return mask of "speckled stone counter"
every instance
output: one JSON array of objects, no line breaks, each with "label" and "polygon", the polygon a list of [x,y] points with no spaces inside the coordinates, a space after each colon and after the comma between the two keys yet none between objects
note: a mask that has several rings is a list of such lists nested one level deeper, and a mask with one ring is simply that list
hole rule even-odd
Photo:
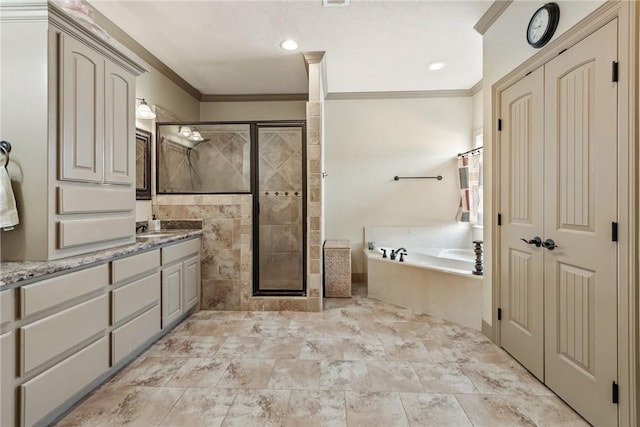
[{"label": "speckled stone counter", "polygon": [[152,236],[144,238],[138,237],[136,243],[119,246],[112,248],[57,260],[45,261],[0,262],[0,288],[6,289],[21,286],[23,281],[31,282],[37,278],[43,279],[45,276],[84,266],[110,261],[121,257],[148,250],[178,241],[187,239],[202,235],[203,231],[199,229],[173,230],[162,230],[162,235],[156,237]]}]

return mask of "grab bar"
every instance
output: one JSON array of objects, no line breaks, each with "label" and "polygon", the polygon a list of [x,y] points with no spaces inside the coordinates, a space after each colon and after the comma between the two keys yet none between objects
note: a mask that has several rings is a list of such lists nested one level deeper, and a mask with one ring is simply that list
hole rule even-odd
[{"label": "grab bar", "polygon": [[9,154],[11,150],[11,146],[10,142],[6,141],[0,141],[0,149],[4,155],[5,157],[5,162],[4,167],[6,168],[8,165],[10,159],[10,155]]},{"label": "grab bar", "polygon": [[439,176],[421,176],[409,177],[395,176],[393,180],[398,181],[402,179],[434,179],[441,180],[443,179],[442,175],[437,175]]}]

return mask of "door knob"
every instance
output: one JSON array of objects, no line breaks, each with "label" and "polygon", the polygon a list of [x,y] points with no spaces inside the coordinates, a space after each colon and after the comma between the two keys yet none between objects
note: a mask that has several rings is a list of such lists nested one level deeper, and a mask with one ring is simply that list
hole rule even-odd
[{"label": "door knob", "polygon": [[521,238],[521,240],[528,244],[533,244],[537,247],[539,247],[544,244],[542,242],[542,241],[540,237],[537,236],[532,239],[528,240],[523,238]]},{"label": "door knob", "polygon": [[541,245],[545,248],[549,250],[552,250],[558,247],[552,239],[546,239]]}]

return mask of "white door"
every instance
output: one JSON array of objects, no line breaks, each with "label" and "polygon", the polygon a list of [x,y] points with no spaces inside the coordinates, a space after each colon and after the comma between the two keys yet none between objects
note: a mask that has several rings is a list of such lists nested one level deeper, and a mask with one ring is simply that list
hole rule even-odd
[{"label": "white door", "polygon": [[543,237],[543,151],[544,71],[541,67],[501,93],[501,111],[502,129],[500,133],[500,211],[502,216],[500,261],[501,265],[501,346],[512,355],[539,379],[543,380],[544,371],[543,328],[543,247],[527,241]]},{"label": "white door", "polygon": [[612,240],[612,222],[617,221],[617,85],[612,80],[612,63],[617,60],[617,20],[608,24],[545,65],[545,127],[544,192],[545,196],[544,239],[552,239],[558,247],[552,250],[544,249],[545,365],[545,383],[591,423],[600,426],[617,426],[617,407],[611,400],[612,382],[617,381],[617,246]]}]

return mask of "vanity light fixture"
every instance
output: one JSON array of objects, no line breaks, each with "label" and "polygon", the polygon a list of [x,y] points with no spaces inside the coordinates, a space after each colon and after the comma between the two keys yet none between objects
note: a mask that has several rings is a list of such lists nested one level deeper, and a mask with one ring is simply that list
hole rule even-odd
[{"label": "vanity light fixture", "polygon": [[136,108],[136,118],[143,119],[153,119],[157,116],[151,110],[146,101],[144,98],[136,98],[136,100],[140,100],[141,101],[140,105]]},{"label": "vanity light fixture", "polygon": [[293,51],[297,49],[298,47],[298,43],[293,40],[289,39],[288,39],[281,42],[280,45],[281,48],[288,51]]},{"label": "vanity light fixture", "polygon": [[198,131],[194,131],[189,138],[190,140],[198,142],[203,141],[204,139]]},{"label": "vanity light fixture", "polygon": [[441,69],[445,67],[446,63],[443,61],[437,61],[433,62],[428,65],[428,69],[432,71],[436,71]]},{"label": "vanity light fixture", "polygon": [[181,126],[179,130],[179,134],[184,137],[189,137],[192,135],[192,131],[190,127],[188,126]]}]

